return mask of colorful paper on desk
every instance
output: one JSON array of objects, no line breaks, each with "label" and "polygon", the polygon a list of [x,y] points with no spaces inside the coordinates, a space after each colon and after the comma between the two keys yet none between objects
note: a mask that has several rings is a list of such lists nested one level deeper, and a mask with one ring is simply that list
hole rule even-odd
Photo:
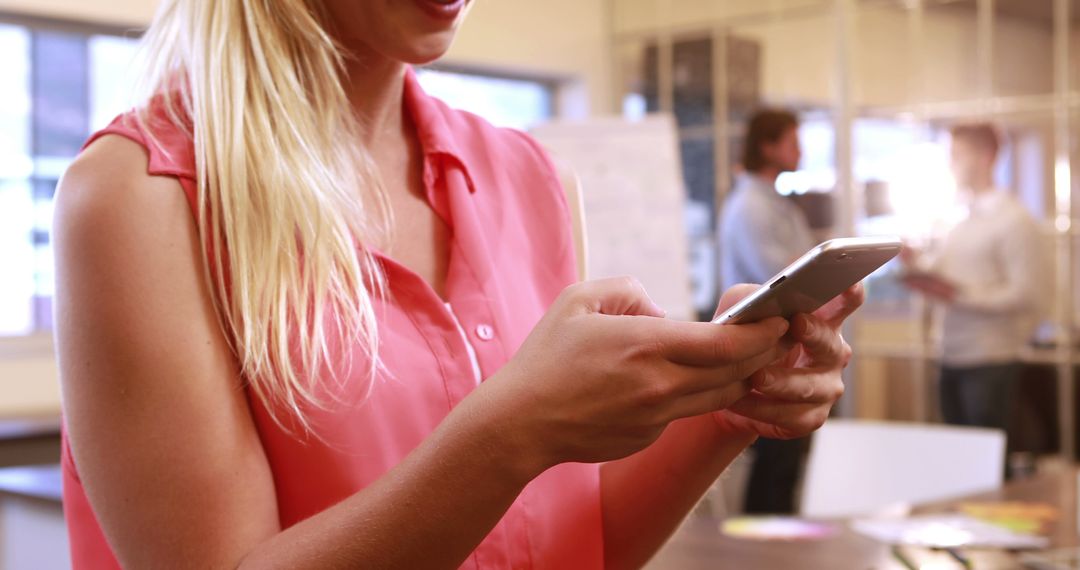
[{"label": "colorful paper on desk", "polygon": [[1017,501],[1007,501],[1005,502],[969,502],[960,504],[958,508],[959,512],[998,526],[1020,533],[1035,534],[1045,530],[1049,523],[1057,520],[1060,516],[1059,509],[1049,504]]},{"label": "colorful paper on desk", "polygon": [[922,515],[899,519],[873,519],[852,521],[851,526],[855,531],[888,544],[918,546],[934,548],[971,547],[1022,549],[1045,548],[1050,544],[1046,537],[1020,533],[962,514]]},{"label": "colorful paper on desk", "polygon": [[734,517],[726,520],[720,525],[720,529],[723,534],[736,538],[754,540],[798,541],[819,540],[831,537],[836,533],[837,529],[834,524],[787,517]]}]

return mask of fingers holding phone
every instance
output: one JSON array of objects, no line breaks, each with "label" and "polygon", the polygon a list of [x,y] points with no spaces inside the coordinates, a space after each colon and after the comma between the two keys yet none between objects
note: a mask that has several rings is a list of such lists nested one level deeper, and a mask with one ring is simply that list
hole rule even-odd
[{"label": "fingers holding phone", "polygon": [[760,284],[746,283],[735,285],[724,291],[720,298],[717,309],[714,314],[714,319],[721,316],[723,313],[744,299],[757,291],[761,286]]},{"label": "fingers holding phone", "polygon": [[484,400],[483,413],[499,414],[499,424],[538,444],[545,461],[552,465],[566,461],[599,462],[626,456],[650,445],[674,419],[705,414],[732,404],[751,392],[750,375],[784,355],[790,346],[782,341],[790,325],[780,317],[746,325],[722,327],[709,323],[681,322],[662,318],[638,283],[615,278],[568,287],[534,329],[511,361],[474,393]]},{"label": "fingers holding phone", "polygon": [[[796,314],[791,319],[791,327],[786,340],[796,344],[783,358],[754,373],[751,380],[752,391],[726,409],[714,412],[713,417],[722,429],[779,439],[802,437],[814,431],[823,424],[834,404],[845,393],[841,373],[850,361],[853,352],[840,333],[843,323],[865,302],[865,289],[857,281],[809,314]],[[751,286],[730,289],[724,296],[718,314],[723,313],[732,301],[736,304],[750,292],[761,291]]]},{"label": "fingers holding phone", "polygon": [[864,304],[866,297],[865,286],[860,282],[851,286],[838,296],[829,301],[813,314],[823,320],[835,329],[839,329],[846,320],[850,316]]},{"label": "fingers holding phone", "polygon": [[835,324],[813,315],[798,315],[793,318],[789,338],[797,343],[784,360],[764,368],[752,376],[752,392],[726,409],[714,413],[714,418],[722,428],[778,439],[804,437],[821,426],[844,391],[841,373],[851,359],[852,351],[839,332],[842,321]]}]

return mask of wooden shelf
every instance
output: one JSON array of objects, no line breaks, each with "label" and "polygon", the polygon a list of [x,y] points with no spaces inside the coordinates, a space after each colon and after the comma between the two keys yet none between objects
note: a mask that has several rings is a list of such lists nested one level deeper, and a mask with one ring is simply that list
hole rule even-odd
[{"label": "wooden shelf", "polygon": [[[919,351],[917,347],[908,344],[896,343],[878,343],[863,341],[853,345],[856,357],[871,358],[895,358],[936,360],[940,358],[940,352],[936,350]],[[1025,363],[1040,364],[1061,364],[1056,349],[1040,348],[1028,348],[1021,351],[1020,360]],[[1080,365],[1080,350],[1073,350],[1071,358],[1066,362],[1076,365]]]}]

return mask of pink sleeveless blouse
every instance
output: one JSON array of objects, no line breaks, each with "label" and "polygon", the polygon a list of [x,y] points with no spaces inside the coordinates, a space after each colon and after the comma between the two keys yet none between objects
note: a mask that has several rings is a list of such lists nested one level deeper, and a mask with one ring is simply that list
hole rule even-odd
[{"label": "pink sleeveless blouse", "polygon": [[[539,145],[522,132],[494,127],[475,115],[452,109],[423,92],[411,70],[405,78],[404,101],[418,131],[424,155],[423,182],[430,206],[452,229],[451,256],[446,287],[448,305],[420,277],[392,259],[378,255],[385,272],[389,294],[376,305],[384,367],[366,402],[359,403],[368,384],[361,365],[346,387],[345,401],[357,403],[311,414],[322,441],[280,429],[256,398],[248,401],[273,474],[281,527],[286,528],[360,491],[386,473],[427,437],[451,410],[477,386],[477,378],[489,378],[509,360],[561,290],[577,279],[569,210],[555,169]],[[598,465],[565,464],[552,468],[530,483],[497,525],[461,567],[472,569],[517,568],[552,569],[604,567]],[[66,438],[63,449],[64,502],[75,568],[118,568],[83,489]],[[180,130],[157,134],[161,146],[154,145],[128,113],[92,136],[87,145],[106,133],[120,135],[142,144],[149,151],[149,174],[177,177],[195,213],[196,187],[192,142]],[[343,347],[363,359],[360,346]]]}]

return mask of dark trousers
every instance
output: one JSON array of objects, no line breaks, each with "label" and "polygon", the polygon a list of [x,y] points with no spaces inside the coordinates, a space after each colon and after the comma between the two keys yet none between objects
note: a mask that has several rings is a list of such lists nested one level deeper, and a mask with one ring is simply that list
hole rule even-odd
[{"label": "dark trousers", "polygon": [[1006,459],[1003,471],[1006,479],[1012,479],[1014,475],[1009,465],[1008,455],[1012,445],[1012,438],[1008,437],[1008,428],[1011,406],[1023,369],[1019,362],[1003,364],[963,367],[942,366],[940,381],[940,395],[943,418],[947,424],[1001,429],[1006,432]]},{"label": "dark trousers", "polygon": [[1006,430],[1010,413],[1010,404],[1022,369],[1019,363],[963,367],[943,366],[941,370],[940,387],[940,395],[943,418],[947,424],[996,428]]},{"label": "dark trousers", "polygon": [[751,469],[744,506],[744,511],[749,514],[789,514],[795,512],[795,492],[804,456],[808,447],[809,438],[790,440],[780,440],[760,438],[752,446],[755,452],[754,459]]}]

